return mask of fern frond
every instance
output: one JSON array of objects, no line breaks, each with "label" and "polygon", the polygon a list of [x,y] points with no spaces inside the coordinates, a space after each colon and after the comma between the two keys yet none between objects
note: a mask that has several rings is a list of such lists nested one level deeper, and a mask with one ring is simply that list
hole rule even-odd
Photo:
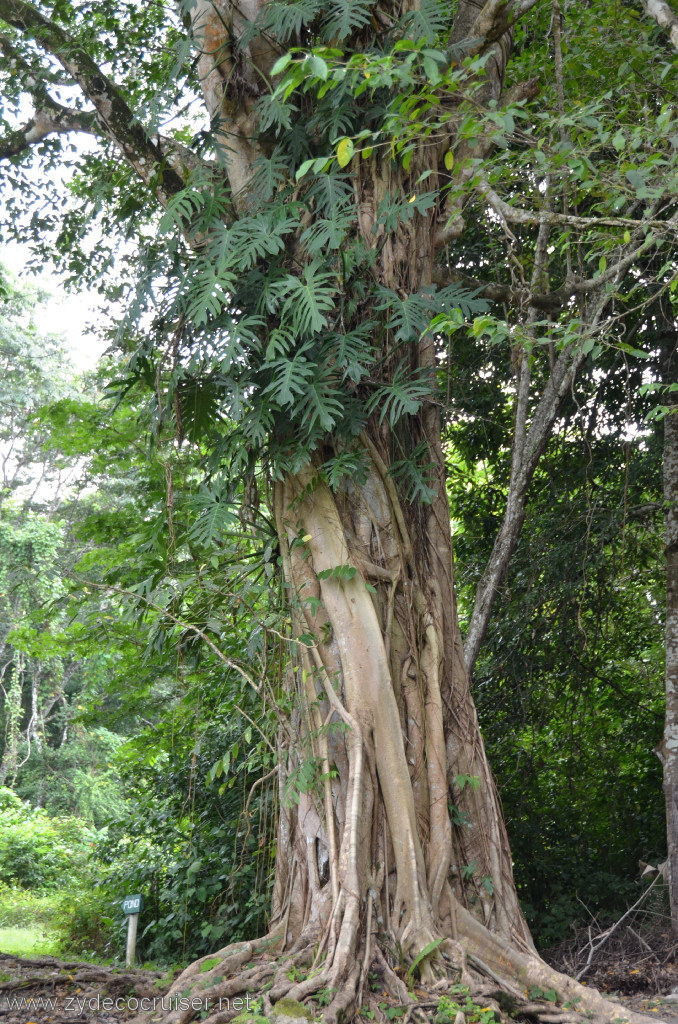
[{"label": "fern frond", "polygon": [[467,320],[471,320],[475,317],[487,312],[490,307],[489,301],[477,297],[476,293],[469,291],[459,285],[453,284],[436,292],[434,296],[434,312],[447,312],[458,308]]},{"label": "fern frond", "polygon": [[395,231],[399,225],[408,222],[417,212],[422,214],[433,207],[437,200],[437,193],[433,191],[428,191],[404,197],[398,195],[394,196],[387,196],[379,205],[377,216],[377,223],[383,226],[385,231],[389,233]]},{"label": "fern frond", "polygon": [[407,341],[416,339],[430,322],[432,314],[431,294],[421,293],[412,293],[403,299],[394,291],[382,287],[379,291],[380,301],[376,308],[379,310],[388,311],[389,315],[385,327],[396,332],[395,337],[397,341]]},{"label": "fern frond", "polygon": [[389,312],[386,327],[395,332],[396,341],[416,340],[429,327],[433,318],[442,311],[446,312],[452,309],[459,309],[469,320],[487,310],[487,303],[458,285],[452,285],[439,291],[433,284],[424,292],[411,293],[403,299],[394,291],[383,287],[378,289],[379,300],[376,309]]},{"label": "fern frond", "polygon": [[256,161],[253,167],[253,174],[250,191],[257,203],[267,203],[284,183],[291,173],[290,159],[284,155],[280,147],[276,147],[270,157],[260,156]]},{"label": "fern frond", "polygon": [[[262,446],[270,435],[275,423],[275,410],[269,403],[258,401],[250,407],[242,418],[239,425],[244,436],[250,439],[255,445]],[[246,450],[243,445],[242,451]]]},{"label": "fern frond", "polygon": [[408,36],[415,42],[424,41],[430,43],[434,43],[439,35],[445,32],[452,19],[452,4],[447,0],[420,0],[415,9],[411,10],[405,20],[405,24]]},{"label": "fern frond", "polygon": [[300,395],[306,394],[307,382],[313,377],[316,367],[299,352],[291,359],[281,358],[272,362],[269,367],[273,374],[273,380],[263,391],[264,395],[269,394],[273,400],[282,408],[295,406]]},{"label": "fern frond", "polygon": [[331,333],[326,337],[323,345],[322,354],[324,361],[333,363],[337,370],[341,371],[343,380],[349,379],[357,384],[368,372],[368,369],[374,358],[374,352],[372,344],[372,336],[375,326],[374,321],[364,321],[351,331],[344,334]]},{"label": "fern frond", "polygon": [[258,124],[258,130],[262,133],[268,132],[272,129],[276,129],[276,136],[281,130],[289,130],[292,125],[292,116],[297,112],[298,108],[292,97],[284,99],[282,95],[274,92],[263,97],[257,102]]},{"label": "fern frond", "polygon": [[202,487],[198,495],[191,500],[190,505],[199,514],[189,530],[189,538],[195,543],[205,547],[213,546],[216,539],[226,533],[228,529],[238,523],[237,515],[230,508],[227,502],[218,494],[211,491],[206,487]]},{"label": "fern frond", "polygon": [[304,394],[304,399],[300,406],[303,411],[303,419],[308,428],[309,433],[314,433],[318,427],[323,432],[330,432],[341,418],[343,410],[342,393],[330,384],[325,377],[321,368],[317,367],[316,372],[310,381]]},{"label": "fern frond", "polygon": [[340,136],[352,135],[357,131],[354,113],[341,102],[342,97],[341,91],[335,91],[327,96],[324,103],[320,105],[316,116],[307,121],[309,134],[316,132],[321,133],[328,143]]},{"label": "fern frond", "polygon": [[268,336],[268,342],[265,355],[266,362],[273,362],[276,356],[286,356],[293,351],[296,341],[295,336],[291,330],[280,328],[274,328]]},{"label": "fern frond", "polygon": [[229,230],[228,236],[231,248],[231,260],[234,266],[245,270],[250,269],[260,258],[276,255],[284,249],[284,235],[293,230],[295,223],[291,217],[273,224],[271,215],[259,214],[236,222]]},{"label": "fern frond", "polygon": [[340,248],[349,230],[355,221],[351,213],[344,213],[332,219],[320,218],[314,220],[308,228],[301,234],[301,240],[310,255],[316,255],[326,251]]},{"label": "fern frond", "polygon": [[333,219],[348,209],[353,207],[355,201],[353,187],[348,175],[329,170],[330,172],[319,175],[307,194],[309,199],[315,199],[317,213]]},{"label": "fern frond", "polygon": [[360,486],[366,482],[369,471],[369,460],[364,449],[353,450],[346,448],[322,465],[321,470],[324,474],[330,487],[335,491],[345,478],[350,478]]},{"label": "fern frond", "polygon": [[434,499],[437,493],[429,484],[432,472],[436,468],[432,462],[424,463],[423,459],[429,454],[426,442],[422,440],[413,450],[408,458],[396,461],[391,464],[388,471],[391,476],[399,482],[405,499],[411,503],[417,501],[424,504],[430,504]]},{"label": "fern frond", "polygon": [[230,294],[235,282],[235,276],[231,273],[223,270],[217,265],[208,260],[198,262],[199,271],[192,279],[186,298],[186,317],[197,327],[202,327],[211,319],[216,318],[230,301]]}]

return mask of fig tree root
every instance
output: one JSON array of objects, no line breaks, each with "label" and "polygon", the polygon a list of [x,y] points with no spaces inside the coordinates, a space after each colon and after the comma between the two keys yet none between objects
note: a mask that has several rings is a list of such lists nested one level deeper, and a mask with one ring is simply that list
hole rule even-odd
[{"label": "fig tree root", "polygon": [[276,952],[281,937],[273,933],[257,941],[236,944],[193,962],[134,1024],[186,1024],[197,1020],[210,1024],[222,1024],[235,1019],[262,1023],[307,1015],[309,1019],[332,1024],[345,1024],[357,1020],[436,1021],[442,1007],[459,1024],[477,1019],[481,1011],[493,1010],[495,1022],[528,1021],[538,1024],[624,1024],[644,1024],[657,1019],[638,1014],[549,967],[537,955],[520,952],[462,912],[459,925],[469,932],[458,941],[443,938],[431,957],[431,974],[436,979],[425,984],[418,977],[420,970],[397,963],[397,952],[372,943],[369,955],[357,943],[355,958],[344,964],[344,977],[337,977],[336,965],[326,960],[316,965],[318,943],[310,944],[290,955]]}]

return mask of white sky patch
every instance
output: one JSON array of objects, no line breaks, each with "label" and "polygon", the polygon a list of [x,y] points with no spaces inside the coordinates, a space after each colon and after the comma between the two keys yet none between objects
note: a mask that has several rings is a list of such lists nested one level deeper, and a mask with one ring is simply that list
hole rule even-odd
[{"label": "white sky patch", "polygon": [[106,342],[97,334],[96,325],[102,315],[99,310],[101,301],[100,295],[85,289],[78,293],[69,292],[63,287],[63,283],[51,265],[47,265],[37,274],[28,267],[31,254],[28,247],[14,242],[4,242],[0,247],[0,262],[13,272],[20,283],[33,284],[45,290],[49,296],[46,302],[38,305],[35,312],[35,322],[40,333],[63,335],[76,368],[80,373],[93,369],[106,347]]}]

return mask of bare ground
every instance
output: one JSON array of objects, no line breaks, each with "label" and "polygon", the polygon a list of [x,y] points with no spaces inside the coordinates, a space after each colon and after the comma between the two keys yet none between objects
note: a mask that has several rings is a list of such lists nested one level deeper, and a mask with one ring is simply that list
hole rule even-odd
[{"label": "bare ground", "polygon": [[50,956],[30,960],[0,952],[0,1024],[103,1024],[116,1024],[136,1016],[138,1011],[133,999],[157,996],[166,990],[171,980],[158,972],[142,970],[123,971],[79,961],[62,961]]}]

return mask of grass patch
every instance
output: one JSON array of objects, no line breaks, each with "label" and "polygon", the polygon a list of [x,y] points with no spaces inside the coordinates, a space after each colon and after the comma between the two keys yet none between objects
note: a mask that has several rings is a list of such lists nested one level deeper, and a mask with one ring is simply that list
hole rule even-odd
[{"label": "grass patch", "polygon": [[20,928],[31,927],[39,924],[50,925],[58,913],[63,894],[59,893],[41,893],[23,889],[17,886],[10,886],[0,882],[0,929],[16,927]]},{"label": "grass patch", "polygon": [[37,923],[26,927],[0,927],[0,952],[28,958],[45,955],[58,955],[59,949],[56,935]]}]

